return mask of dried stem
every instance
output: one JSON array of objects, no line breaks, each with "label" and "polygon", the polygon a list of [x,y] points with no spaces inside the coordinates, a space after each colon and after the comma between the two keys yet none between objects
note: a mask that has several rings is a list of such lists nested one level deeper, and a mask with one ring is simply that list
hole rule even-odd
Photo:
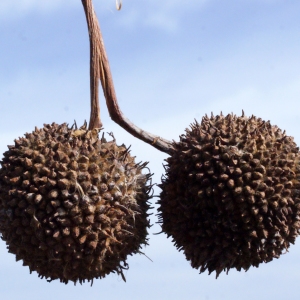
[{"label": "dried stem", "polygon": [[96,15],[95,14],[91,0],[82,0],[82,2],[84,9],[87,21],[89,35],[90,45],[90,81],[91,103],[91,109],[89,126],[89,130],[96,128],[102,128],[102,123],[100,117],[99,92],[100,64],[99,41],[100,40],[99,33],[99,27]]},{"label": "dried stem", "polygon": [[[118,124],[129,133],[154,147],[159,150],[170,154],[173,149],[172,142],[145,131],[136,126],[124,116],[119,107],[115,91],[109,64],[103,40],[98,21],[93,8],[92,0],[82,0],[87,18],[91,43],[91,65],[97,63],[97,67],[93,68],[94,72],[91,71],[91,75],[95,79],[100,77],[101,82],[109,113],[112,120]],[[93,88],[99,83],[91,80],[91,88]]]}]

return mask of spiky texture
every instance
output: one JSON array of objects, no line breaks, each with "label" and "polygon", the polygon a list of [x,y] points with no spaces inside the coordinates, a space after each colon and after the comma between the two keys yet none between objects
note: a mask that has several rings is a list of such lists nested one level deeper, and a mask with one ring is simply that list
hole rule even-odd
[{"label": "spiky texture", "polygon": [[216,276],[232,268],[248,270],[250,266],[258,267],[260,263],[269,261],[280,256],[294,242],[300,227],[300,185],[299,150],[294,141],[277,127],[254,116],[250,118],[243,115],[239,117],[232,114],[225,117],[221,114],[220,116],[203,117],[201,124],[195,122],[180,138],[180,142],[174,142],[174,153],[167,159],[166,174],[160,186],[162,190],[159,202],[159,216],[163,232],[172,237],[177,248],[183,251],[192,266],[203,272],[207,269],[210,273],[216,270]]},{"label": "spiky texture", "polygon": [[16,254],[16,260],[23,260],[23,265],[29,266],[30,272],[37,271],[40,277],[51,280],[58,279],[63,283],[91,281],[95,278],[102,278],[111,272],[116,272],[124,277],[122,270],[127,266],[126,259],[128,255],[140,252],[140,248],[147,243],[147,230],[149,223],[147,211],[149,207],[148,202],[151,186],[149,182],[151,174],[141,174],[147,163],[136,164],[125,145],[117,146],[114,140],[109,142],[103,139],[98,139],[98,130],[87,131],[84,126],[79,129],[68,128],[66,124],[58,125],[53,123],[15,140],[15,145],[5,152],[0,173],[0,231],[10,253]]}]

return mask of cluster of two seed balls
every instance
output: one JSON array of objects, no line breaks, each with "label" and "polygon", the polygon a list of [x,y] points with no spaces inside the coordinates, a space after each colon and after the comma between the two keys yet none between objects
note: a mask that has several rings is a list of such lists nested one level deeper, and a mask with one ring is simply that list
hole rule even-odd
[{"label": "cluster of two seed balls", "polygon": [[[52,124],[25,136],[14,143],[4,155],[0,172],[0,230],[10,252],[42,277],[52,280],[59,279],[63,282],[90,280],[103,277],[111,272],[122,273],[128,255],[139,252],[140,247],[147,243],[148,216],[150,184],[150,174],[141,174],[146,164],[136,164],[126,148],[98,138],[98,132],[83,129],[73,130],[64,125]],[[210,273],[216,270],[216,275],[231,268],[246,269],[279,257],[295,240],[300,230],[300,187],[299,150],[293,140],[276,127],[255,117],[229,115],[225,116],[203,117],[201,124],[193,123],[173,146],[174,150],[167,160],[166,175],[160,186],[162,190],[159,201],[159,218],[163,231],[172,238],[177,248],[183,251],[193,267]]]}]

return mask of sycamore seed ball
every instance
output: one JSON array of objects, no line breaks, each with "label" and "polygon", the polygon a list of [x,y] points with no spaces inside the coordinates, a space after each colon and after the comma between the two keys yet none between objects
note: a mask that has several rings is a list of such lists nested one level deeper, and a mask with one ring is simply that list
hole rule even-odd
[{"label": "sycamore seed ball", "polygon": [[117,146],[115,140],[108,142],[103,138],[98,140],[98,130],[87,131],[85,126],[75,130],[65,124],[59,125],[53,123],[15,140],[15,145],[8,148],[1,162],[0,177],[0,231],[10,253],[16,254],[16,260],[23,260],[23,265],[50,281],[57,279],[65,283],[91,281],[96,278],[102,278],[113,271],[124,277],[122,270],[128,267],[126,260],[128,255],[139,253],[142,246],[147,244],[147,231],[149,224],[147,211],[149,207],[148,203],[151,187],[149,183],[151,175],[141,171],[148,170],[145,163],[136,164],[125,145]]},{"label": "sycamore seed ball", "polygon": [[199,269],[200,273],[206,270],[210,273],[215,271],[217,277],[223,271],[228,271],[232,268],[248,270],[252,266],[258,267],[262,262],[269,262],[283,253],[294,243],[300,228],[300,183],[299,150],[294,141],[277,127],[254,116],[250,117],[231,115],[204,117],[201,124],[195,122],[180,138],[180,142],[174,142],[174,152],[167,160],[165,177],[160,186],[162,190],[159,202],[159,216],[163,231],[172,239],[178,249],[183,251],[193,268]]}]

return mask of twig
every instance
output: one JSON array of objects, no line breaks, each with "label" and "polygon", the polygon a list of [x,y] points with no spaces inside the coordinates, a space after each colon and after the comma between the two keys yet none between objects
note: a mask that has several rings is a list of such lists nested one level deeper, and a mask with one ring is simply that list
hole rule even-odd
[{"label": "twig", "polygon": [[89,130],[96,128],[102,128],[102,123],[100,117],[99,93],[100,64],[100,60],[99,43],[100,39],[99,34],[100,31],[98,22],[93,7],[91,0],[82,0],[87,22],[89,35],[90,45],[90,80],[91,102],[91,109],[89,126]]},{"label": "twig", "polygon": [[[172,142],[143,130],[135,125],[123,115],[119,107],[115,91],[111,72],[103,40],[98,21],[93,8],[92,0],[82,0],[86,15],[88,24],[91,43],[91,59],[94,59],[93,64],[99,63],[98,67],[93,69],[94,70],[93,77],[100,76],[101,83],[111,119],[132,135],[151,145],[161,151],[171,154],[173,149]],[[91,88],[95,88],[99,81],[91,81]],[[92,121],[90,124],[89,128],[91,128]]]}]

